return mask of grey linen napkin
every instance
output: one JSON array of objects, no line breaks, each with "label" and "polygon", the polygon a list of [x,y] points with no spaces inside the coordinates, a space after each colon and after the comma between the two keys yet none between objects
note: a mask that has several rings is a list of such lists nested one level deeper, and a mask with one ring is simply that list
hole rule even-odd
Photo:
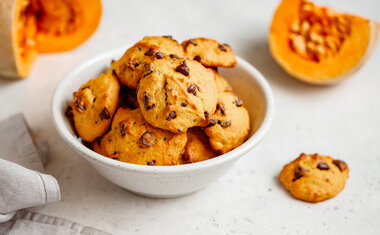
[{"label": "grey linen napkin", "polygon": [[45,174],[44,165],[47,162],[49,150],[47,142],[43,141],[39,141],[32,137],[27,125],[22,114],[17,114],[5,120],[0,122],[0,234],[26,234],[30,235],[37,234],[109,234],[99,230],[81,225],[72,221],[56,217],[41,214],[25,210],[23,209],[35,206],[40,206],[52,202],[57,201],[61,199],[59,186],[56,180],[53,176]]}]

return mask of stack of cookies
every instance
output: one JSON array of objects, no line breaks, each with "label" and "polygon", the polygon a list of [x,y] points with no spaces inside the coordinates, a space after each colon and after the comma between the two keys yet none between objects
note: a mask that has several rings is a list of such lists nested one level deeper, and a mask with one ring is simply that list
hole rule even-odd
[{"label": "stack of cookies", "polygon": [[180,44],[169,36],[152,36],[144,38],[126,51],[120,59],[112,62],[110,67],[105,73],[81,86],[74,96],[68,110],[78,136],[85,141],[91,143],[94,151],[107,157],[124,162],[146,165],[174,165],[191,163],[206,160],[227,152],[239,146],[247,139],[250,129],[250,122],[248,113],[242,102],[236,95],[229,84],[217,71],[217,67],[234,67],[237,61],[229,45],[223,44],[211,39],[197,38],[185,41]]}]

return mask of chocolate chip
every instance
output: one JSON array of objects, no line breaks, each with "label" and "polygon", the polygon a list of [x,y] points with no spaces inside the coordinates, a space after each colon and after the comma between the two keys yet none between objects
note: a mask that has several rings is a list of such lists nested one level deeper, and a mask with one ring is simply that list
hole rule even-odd
[{"label": "chocolate chip", "polygon": [[236,98],[235,103],[235,104],[237,107],[241,107],[243,105],[242,101],[238,98]]},{"label": "chocolate chip", "polygon": [[154,72],[153,71],[151,68],[147,68],[149,69],[145,70],[145,72],[143,76],[144,78],[150,74]]},{"label": "chocolate chip", "polygon": [[149,100],[151,99],[150,95],[146,92],[144,90],[143,99],[143,103],[146,109],[149,110],[153,107],[154,107],[154,103],[153,105],[149,105]]},{"label": "chocolate chip", "polygon": [[196,95],[197,87],[193,84],[192,84],[187,88],[187,92],[193,94],[195,97]]},{"label": "chocolate chip", "polygon": [[180,59],[180,57],[178,57],[178,56],[174,54],[170,54],[169,57],[171,58]]},{"label": "chocolate chip", "polygon": [[205,119],[209,119],[210,118],[210,114],[206,111],[207,112],[204,112]]},{"label": "chocolate chip", "polygon": [[220,123],[219,123],[221,127],[225,128],[231,125],[231,120],[226,120],[228,121],[224,121]]},{"label": "chocolate chip", "polygon": [[147,147],[151,147],[154,143],[154,139],[153,134],[147,131],[145,132],[144,132],[140,139],[143,145]]},{"label": "chocolate chip", "polygon": [[227,52],[226,48],[222,45],[220,44],[219,43],[218,48],[219,50],[225,52]]},{"label": "chocolate chip", "polygon": [[86,109],[82,101],[81,102],[81,98],[78,98],[76,101],[76,105],[77,109],[79,112],[83,111],[87,110]]},{"label": "chocolate chip", "polygon": [[181,107],[186,107],[188,105],[186,103],[182,102],[181,105]]},{"label": "chocolate chip", "polygon": [[104,108],[99,114],[100,119],[103,120],[108,120],[111,116],[107,108],[105,106]]},{"label": "chocolate chip", "polygon": [[120,158],[118,157],[112,157],[113,161],[114,160],[120,161]]},{"label": "chocolate chip", "polygon": [[152,162],[147,162],[147,165],[154,166],[155,166],[156,161],[154,160],[150,161]]},{"label": "chocolate chip", "polygon": [[292,179],[292,183],[293,182],[304,176],[304,173],[307,173],[307,170],[299,166],[297,166],[294,170],[294,178]]},{"label": "chocolate chip", "polygon": [[198,55],[194,57],[193,60],[200,62],[202,60],[201,56]]},{"label": "chocolate chip", "polygon": [[333,163],[335,165],[339,168],[340,171],[344,171],[348,166],[347,165],[344,161],[338,160],[334,160]]},{"label": "chocolate chip", "polygon": [[193,44],[191,45],[197,46],[197,43],[193,40],[189,40],[187,44],[188,45],[189,44]]},{"label": "chocolate chip", "polygon": [[216,121],[212,119],[211,119],[209,123],[206,127],[207,128],[215,125],[216,123]]},{"label": "chocolate chip", "polygon": [[122,122],[119,123],[119,126],[121,137],[124,137],[126,134],[126,123],[122,121]]},{"label": "chocolate chip", "polygon": [[113,155],[116,155],[117,153],[117,151],[114,151]]},{"label": "chocolate chip", "polygon": [[317,168],[320,170],[329,170],[330,168],[326,163],[320,162],[317,164]]},{"label": "chocolate chip", "polygon": [[65,116],[68,118],[73,118],[72,107],[70,106],[68,106],[65,112]]},{"label": "chocolate chip", "polygon": [[217,106],[217,110],[220,110],[222,116],[225,116],[225,109],[223,104],[218,103]]},{"label": "chocolate chip", "polygon": [[169,121],[176,118],[177,116],[175,111],[171,111],[168,115],[169,116],[165,119]]},{"label": "chocolate chip", "polygon": [[162,36],[162,37],[170,39],[172,39],[174,38],[170,35],[166,35]]},{"label": "chocolate chip", "polygon": [[154,49],[153,48],[149,48],[149,50],[143,54],[147,56],[152,56],[154,52]]},{"label": "chocolate chip", "polygon": [[180,73],[186,76],[190,75],[189,74],[189,68],[186,64],[186,63],[185,59],[179,66],[175,68],[175,71]]},{"label": "chocolate chip", "polygon": [[164,56],[161,52],[157,52],[155,55],[156,59],[160,59],[164,58]]}]

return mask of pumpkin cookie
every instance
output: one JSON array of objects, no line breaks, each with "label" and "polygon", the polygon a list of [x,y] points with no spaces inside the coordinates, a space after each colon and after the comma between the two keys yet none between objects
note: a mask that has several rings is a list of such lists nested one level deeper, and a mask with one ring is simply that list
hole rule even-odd
[{"label": "pumpkin cookie", "polygon": [[241,145],[248,137],[250,129],[250,124],[249,115],[241,100],[232,92],[232,88],[225,79],[218,74],[216,74],[216,82],[218,89],[218,103],[216,112],[212,115],[210,123],[204,130],[208,137],[212,148],[222,154],[223,154]]},{"label": "pumpkin cookie", "polygon": [[120,83],[132,89],[136,89],[143,74],[144,68],[147,64],[151,63],[157,56],[159,58],[164,55],[160,52],[159,48],[155,46],[142,43],[137,43],[126,51],[122,57],[119,60],[112,62],[111,67],[107,71],[107,73],[114,73],[119,79]]},{"label": "pumpkin cookie", "polygon": [[221,76],[218,72],[214,71],[215,77],[215,82],[217,87],[218,93],[229,92],[233,92],[233,90],[232,88],[226,79]]},{"label": "pumpkin cookie", "polygon": [[205,134],[200,128],[196,127],[188,130],[187,135],[187,142],[185,150],[185,152],[182,157],[181,162],[181,164],[184,164],[197,162],[207,160],[216,157],[217,155],[211,148],[208,141],[208,137]]},{"label": "pumpkin cookie", "polygon": [[145,121],[141,113],[140,109],[131,110],[120,107],[113,118],[111,130],[103,137],[100,143],[100,147],[95,141],[94,150],[110,158],[121,161],[131,163],[143,165],[175,165],[179,164],[179,160],[184,151],[185,146],[187,141],[187,137],[185,133],[178,134],[174,134],[170,132],[153,127]]},{"label": "pumpkin cookie", "polygon": [[103,135],[108,129],[110,125],[112,117],[116,109],[118,101],[118,97],[120,86],[116,77],[111,74],[101,74],[98,78],[92,79],[85,84],[81,86],[77,92],[74,92],[74,96],[73,100],[70,104],[70,108],[72,113],[75,129],[82,139],[88,142],[92,142],[98,137]]},{"label": "pumpkin cookie", "polygon": [[183,49],[179,43],[174,39],[170,36],[147,36],[142,39],[139,43],[143,43],[148,45],[153,46],[160,48],[160,51],[166,55],[171,55],[169,54],[180,56],[178,57],[183,57],[184,53]]},{"label": "pumpkin cookie", "polygon": [[221,44],[215,40],[204,38],[195,38],[183,42],[181,44],[185,52],[186,56],[200,62],[202,64],[207,67],[233,67],[236,65],[237,61],[231,48],[226,44]]},{"label": "pumpkin cookie", "polygon": [[310,202],[319,202],[333,197],[343,190],[348,177],[349,171],[347,164],[344,161],[336,160],[328,156],[323,156],[318,154],[310,155],[302,153],[297,159],[284,166],[279,176],[279,179],[284,186],[295,198]]},{"label": "pumpkin cookie", "polygon": [[143,115],[147,122],[156,127],[176,133],[186,132],[188,128],[196,126],[204,126],[209,123],[211,114],[215,112],[217,100],[217,90],[212,70],[206,68],[199,63],[195,61],[187,59],[181,59],[177,57],[169,58],[171,57],[153,61],[145,71],[140,83],[137,94],[137,98]]}]

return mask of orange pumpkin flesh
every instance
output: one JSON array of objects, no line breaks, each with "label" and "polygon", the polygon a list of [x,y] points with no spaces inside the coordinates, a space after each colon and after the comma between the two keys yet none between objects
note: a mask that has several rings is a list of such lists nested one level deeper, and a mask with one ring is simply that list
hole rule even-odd
[{"label": "orange pumpkin flesh", "polygon": [[361,67],[369,57],[375,46],[377,39],[379,24],[361,17],[344,14],[339,13],[331,9],[319,6],[311,2],[303,0],[283,0],[277,9],[272,21],[269,36],[269,44],[272,55],[276,60],[289,74],[302,81],[314,84],[330,84],[341,80],[351,75]]},{"label": "orange pumpkin flesh", "polygon": [[0,77],[18,78],[27,76],[35,59],[39,53],[46,53],[66,51],[74,48],[82,43],[90,37],[96,29],[100,20],[101,14],[101,0],[0,0],[0,31]]}]

